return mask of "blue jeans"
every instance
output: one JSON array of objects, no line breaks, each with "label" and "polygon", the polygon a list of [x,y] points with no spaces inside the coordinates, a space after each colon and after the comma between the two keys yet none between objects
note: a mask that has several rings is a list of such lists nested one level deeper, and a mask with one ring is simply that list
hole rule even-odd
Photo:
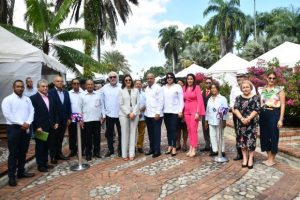
[{"label": "blue jeans", "polygon": [[159,120],[155,120],[154,118],[149,117],[145,117],[145,119],[147,127],[148,134],[150,145],[150,151],[154,153],[160,153],[161,141],[161,131],[162,117],[159,118]]}]

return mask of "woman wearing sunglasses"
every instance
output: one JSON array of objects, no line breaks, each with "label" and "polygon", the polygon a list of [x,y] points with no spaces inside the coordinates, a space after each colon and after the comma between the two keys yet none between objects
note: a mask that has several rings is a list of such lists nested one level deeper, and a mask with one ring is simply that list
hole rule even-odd
[{"label": "woman wearing sunglasses", "polygon": [[261,109],[259,122],[260,126],[260,130],[261,150],[267,152],[267,160],[262,163],[268,166],[272,166],[276,164],[275,157],[278,151],[279,134],[279,130],[283,125],[283,121],[285,109],[285,94],[282,86],[277,86],[277,76],[275,72],[268,72],[267,75],[267,84],[262,88],[257,88],[261,98]]},{"label": "woman wearing sunglasses", "polygon": [[139,112],[139,93],[138,89],[134,88],[133,80],[129,74],[125,75],[122,81],[122,89],[120,93],[120,105],[119,118],[121,126],[121,139],[122,153],[122,157],[124,161],[130,160],[134,160],[135,156],[135,151],[136,133],[138,121],[139,117],[138,118]]},{"label": "woman wearing sunglasses", "polygon": [[163,110],[164,114],[164,120],[167,131],[168,144],[168,148],[166,152],[166,154],[170,154],[173,156],[177,155],[176,154],[176,148],[177,128],[179,119],[182,118],[182,112],[184,104],[183,101],[183,94],[182,87],[178,84],[176,84],[176,80],[174,74],[170,72],[166,74],[166,84],[163,88],[164,100],[164,106]]}]

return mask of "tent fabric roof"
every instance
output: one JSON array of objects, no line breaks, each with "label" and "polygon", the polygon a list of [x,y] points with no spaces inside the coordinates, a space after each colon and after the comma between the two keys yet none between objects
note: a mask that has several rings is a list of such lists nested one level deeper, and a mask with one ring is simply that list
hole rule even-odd
[{"label": "tent fabric roof", "polygon": [[[77,77],[75,73],[69,69],[67,69],[66,76],[66,80],[69,81]],[[100,80],[98,79],[106,80],[108,76],[103,74],[95,73],[97,72],[92,72],[94,76],[94,80]],[[76,64],[75,66],[78,70],[81,73],[79,74],[83,74],[83,72],[84,70],[82,66]]]},{"label": "tent fabric roof", "polygon": [[59,62],[54,58],[43,53],[41,50],[34,46],[28,43],[7,30],[0,26],[0,63],[23,62],[41,62],[45,64],[47,64],[48,67],[53,69],[62,73],[66,73],[66,67]]},{"label": "tent fabric roof", "polygon": [[211,74],[224,73],[229,73],[246,72],[248,67],[249,67],[249,62],[231,53],[228,53],[224,56],[214,64],[207,70],[207,73]]},{"label": "tent fabric roof", "polygon": [[258,66],[258,62],[260,62],[260,60],[263,60],[267,62],[271,61],[272,59],[276,57],[279,61],[279,64],[282,66],[288,66],[289,68],[293,68],[298,61],[300,61],[300,45],[295,43],[289,42],[285,42],[280,45],[267,52],[266,53],[251,61],[250,62],[250,66]]},{"label": "tent fabric roof", "polygon": [[193,64],[188,67],[184,69],[176,74],[176,77],[186,77],[187,75],[188,74],[193,73],[191,74],[201,73],[205,73],[203,74],[207,73],[207,69],[198,65],[194,64]]}]

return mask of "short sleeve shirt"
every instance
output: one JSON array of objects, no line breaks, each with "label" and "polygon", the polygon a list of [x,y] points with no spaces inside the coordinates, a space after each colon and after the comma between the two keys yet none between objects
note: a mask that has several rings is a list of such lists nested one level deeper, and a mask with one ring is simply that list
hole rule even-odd
[{"label": "short sleeve shirt", "polygon": [[263,106],[279,108],[281,104],[280,102],[280,98],[279,93],[285,88],[282,86],[275,86],[270,90],[268,91],[266,87],[262,87],[258,88],[258,91],[260,95],[261,99],[261,105],[263,108]]}]

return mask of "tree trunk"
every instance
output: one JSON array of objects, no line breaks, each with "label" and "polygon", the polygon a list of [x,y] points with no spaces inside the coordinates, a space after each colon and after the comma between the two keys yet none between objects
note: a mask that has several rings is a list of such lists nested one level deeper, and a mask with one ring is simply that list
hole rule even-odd
[{"label": "tree trunk", "polygon": [[220,38],[220,46],[221,50],[220,55],[221,59],[225,54],[226,56],[227,51],[226,53],[226,39],[224,38],[225,37],[221,35]]},{"label": "tree trunk", "polygon": [[10,0],[11,4],[10,2],[9,10],[7,11],[9,11],[8,16],[8,24],[13,25],[13,18],[14,10],[15,0]]},{"label": "tree trunk", "polygon": [[172,58],[172,70],[175,75],[175,67],[176,63],[175,58],[175,54],[173,51]]}]

